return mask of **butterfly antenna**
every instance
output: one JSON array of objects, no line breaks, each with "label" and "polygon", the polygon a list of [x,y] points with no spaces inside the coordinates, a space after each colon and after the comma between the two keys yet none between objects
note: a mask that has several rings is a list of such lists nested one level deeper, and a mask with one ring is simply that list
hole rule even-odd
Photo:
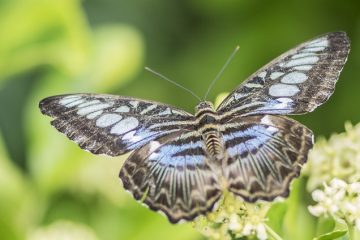
[{"label": "butterfly antenna", "polygon": [[219,72],[210,84],[205,95],[204,100],[205,101],[207,97],[210,92],[210,91],[217,80],[220,78],[224,71],[232,60],[239,49],[239,46],[236,46],[236,47],[232,53],[229,57],[226,62],[223,66]]},{"label": "butterfly antenna", "polygon": [[159,73],[155,71],[148,67],[145,67],[145,71],[146,70],[163,79],[179,87],[188,92],[192,95],[198,100],[201,101],[201,98],[198,96],[192,91],[170,79]]}]

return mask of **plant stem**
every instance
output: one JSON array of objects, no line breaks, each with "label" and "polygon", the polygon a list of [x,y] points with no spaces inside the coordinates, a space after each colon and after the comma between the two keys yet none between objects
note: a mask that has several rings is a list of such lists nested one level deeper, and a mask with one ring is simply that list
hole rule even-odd
[{"label": "plant stem", "polygon": [[273,229],[266,224],[265,225],[266,229],[270,236],[275,240],[283,240],[283,238],[276,233]]},{"label": "plant stem", "polygon": [[354,226],[350,224],[348,224],[348,231],[350,239],[355,240],[360,240],[360,236],[358,232]]}]

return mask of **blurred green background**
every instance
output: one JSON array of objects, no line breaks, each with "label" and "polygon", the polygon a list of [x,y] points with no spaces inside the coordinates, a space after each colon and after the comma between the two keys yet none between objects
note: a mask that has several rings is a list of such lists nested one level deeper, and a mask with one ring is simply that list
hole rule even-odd
[{"label": "blurred green background", "polygon": [[192,112],[197,101],[185,92],[145,71],[144,66],[151,67],[203,96],[209,83],[215,76],[235,46],[240,44],[240,51],[212,90],[209,99],[214,100],[219,93],[230,91],[254,71],[278,55],[299,43],[327,32],[340,30],[347,31],[352,43],[352,49],[334,95],[326,104],[312,113],[295,118],[314,130],[316,136],[342,131],[345,120],[355,123],[360,122],[360,1],[312,0],[299,1],[213,0],[182,1],[152,0],[126,1],[122,0],[85,1],[67,0],[56,1],[42,0],[0,0],[0,160],[0,239],[51,239],[57,234],[68,234],[71,239],[170,239],[203,239],[189,224],[172,225],[162,216],[143,207],[122,189],[118,177],[119,170],[126,156],[117,158],[95,156],[82,150],[49,125],[49,118],[41,115],[38,106],[39,100],[50,95],[75,92],[113,93],[166,102]]}]

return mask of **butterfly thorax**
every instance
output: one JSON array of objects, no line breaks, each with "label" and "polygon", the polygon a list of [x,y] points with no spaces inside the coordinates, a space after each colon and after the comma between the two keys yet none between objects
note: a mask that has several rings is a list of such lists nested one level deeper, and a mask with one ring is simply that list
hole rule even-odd
[{"label": "butterfly thorax", "polygon": [[196,111],[195,115],[197,119],[198,123],[198,130],[201,134],[204,141],[210,158],[217,160],[221,163],[221,161],[224,157],[225,148],[222,139],[222,135],[220,131],[219,132],[219,127],[218,122],[219,116],[216,112],[212,103],[206,101],[199,103],[196,107]]}]

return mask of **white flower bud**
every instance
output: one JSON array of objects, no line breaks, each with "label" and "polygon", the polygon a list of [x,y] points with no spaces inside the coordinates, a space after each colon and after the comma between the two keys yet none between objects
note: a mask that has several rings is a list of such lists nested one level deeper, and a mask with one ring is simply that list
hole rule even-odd
[{"label": "white flower bud", "polygon": [[331,180],[330,185],[332,187],[338,189],[344,189],[349,185],[346,182],[340,179],[336,178],[335,178]]},{"label": "white flower bud", "polygon": [[257,234],[257,238],[261,240],[263,240],[267,239],[267,235],[265,226],[264,225],[264,224],[259,223],[256,228]]},{"label": "white flower bud", "polygon": [[314,201],[319,202],[323,201],[324,200],[326,196],[324,192],[322,190],[316,189],[318,190],[314,190],[312,193],[312,197]]},{"label": "white flower bud", "polygon": [[233,231],[237,231],[241,229],[241,225],[239,221],[240,220],[238,216],[236,214],[232,214],[229,219],[229,223],[228,228]]},{"label": "white flower bud", "polygon": [[335,204],[333,204],[329,206],[329,212],[333,214],[337,213],[339,211],[339,207]]},{"label": "white flower bud", "polygon": [[334,195],[337,191],[337,189],[331,186],[328,186],[324,184],[324,191],[325,195],[330,196]]},{"label": "white flower bud", "polygon": [[346,212],[353,213],[357,211],[357,206],[352,203],[348,201],[346,201],[343,205],[343,207]]},{"label": "white flower bud", "polygon": [[360,182],[353,182],[355,183],[351,183],[349,186],[348,191],[350,194],[355,194],[353,193],[360,194]]},{"label": "white flower bud", "polygon": [[336,201],[342,201],[345,197],[346,193],[345,189],[340,189],[331,197]]},{"label": "white flower bud", "polygon": [[321,216],[322,215],[326,212],[326,210],[323,206],[317,205],[313,206],[308,206],[308,209],[311,214],[317,217]]},{"label": "white flower bud", "polygon": [[248,236],[252,234],[253,226],[252,224],[248,223],[246,223],[243,229],[242,233],[244,236]]}]

